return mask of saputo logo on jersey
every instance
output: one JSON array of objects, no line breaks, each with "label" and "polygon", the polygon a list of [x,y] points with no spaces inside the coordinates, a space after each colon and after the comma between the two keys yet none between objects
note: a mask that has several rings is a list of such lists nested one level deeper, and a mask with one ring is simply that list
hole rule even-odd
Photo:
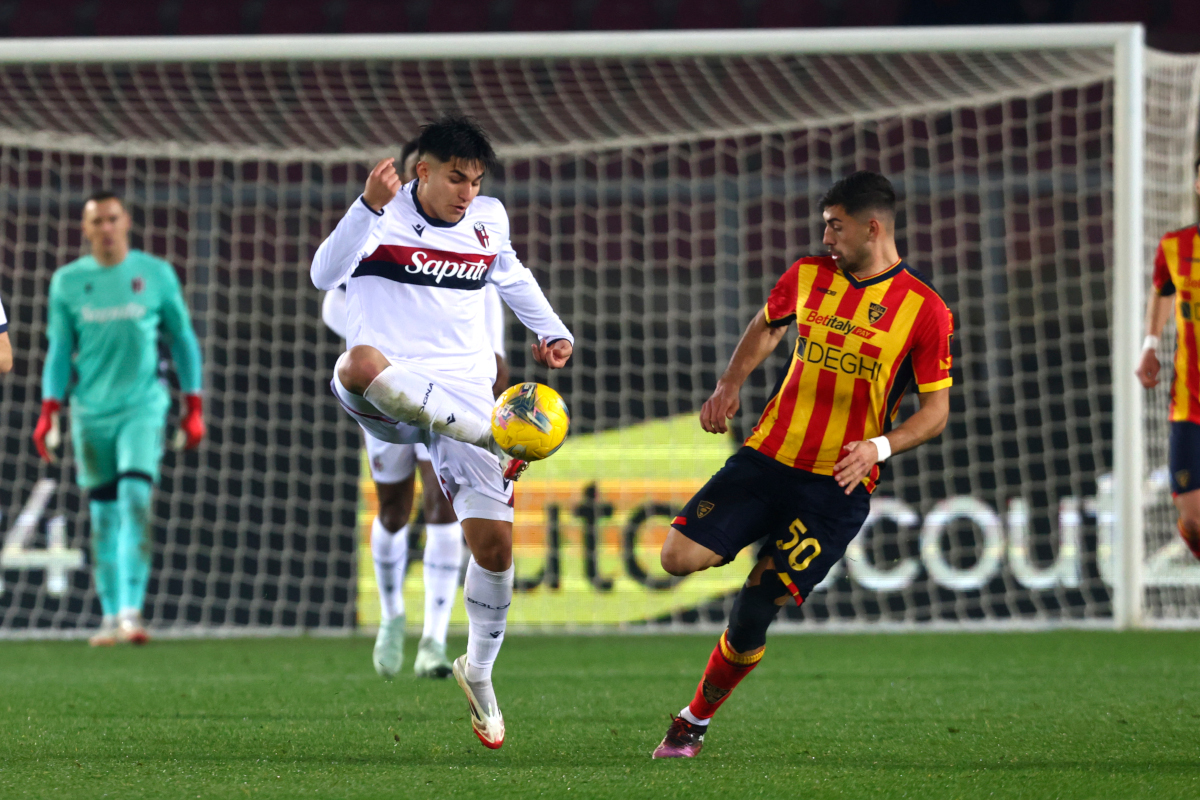
[{"label": "saputo logo on jersey", "polygon": [[352,277],[376,276],[403,283],[454,289],[474,290],[483,288],[487,272],[497,254],[464,254],[425,248],[417,248],[395,245],[381,245],[360,263]]},{"label": "saputo logo on jersey", "polygon": [[101,308],[96,308],[90,305],[86,305],[80,308],[80,319],[86,323],[104,323],[123,320],[140,320],[147,314],[146,306],[133,302],[121,305]]}]

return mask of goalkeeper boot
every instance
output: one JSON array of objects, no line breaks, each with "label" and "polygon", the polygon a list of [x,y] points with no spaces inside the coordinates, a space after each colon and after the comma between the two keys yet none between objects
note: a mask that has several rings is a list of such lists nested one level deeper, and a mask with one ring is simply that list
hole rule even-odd
[{"label": "goalkeeper boot", "polygon": [[707,726],[696,725],[681,717],[674,717],[665,737],[653,753],[651,758],[690,758],[696,756],[702,748]]},{"label": "goalkeeper boot", "polygon": [[142,619],[141,614],[136,611],[123,611],[120,615],[117,631],[117,638],[120,642],[138,645],[144,645],[150,640]]},{"label": "goalkeeper boot", "polygon": [[426,637],[420,640],[414,666],[414,672],[418,677],[441,678],[447,678],[452,672],[452,666],[445,654],[445,645],[430,638]]},{"label": "goalkeeper boot", "polygon": [[490,680],[476,681],[468,681],[468,670],[467,657],[465,653],[453,662],[453,673],[459,685],[467,695],[472,721],[473,730],[483,745],[491,749],[499,749],[504,743],[505,731],[503,718],[496,701],[493,688]]},{"label": "goalkeeper boot", "polygon": [[405,627],[405,616],[401,614],[381,624],[378,631],[373,653],[373,662],[377,673],[386,680],[391,680],[400,672],[403,658]]},{"label": "goalkeeper boot", "polygon": [[118,639],[118,625],[115,615],[104,615],[100,628],[97,632],[89,638],[89,645],[95,647],[104,647],[117,645]]}]

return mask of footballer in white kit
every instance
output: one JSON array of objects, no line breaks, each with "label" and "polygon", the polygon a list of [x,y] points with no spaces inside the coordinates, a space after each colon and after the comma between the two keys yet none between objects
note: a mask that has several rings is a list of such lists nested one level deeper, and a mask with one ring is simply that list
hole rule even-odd
[{"label": "footballer in white kit", "polygon": [[[424,621],[413,670],[418,677],[445,678],[453,672],[446,651],[447,634],[463,556],[463,532],[448,498],[444,495],[424,444],[404,445],[382,441],[363,432],[377,501],[377,513],[371,524],[370,545],[380,600],[380,622],[371,658],[377,674],[390,681],[403,667],[406,624],[403,588],[409,560],[409,525],[415,493],[415,466],[421,472],[425,541],[421,560],[424,586]],[[494,285],[485,286],[485,325],[496,360],[497,377],[492,389],[494,396],[508,386],[508,367],[505,359],[503,306]],[[326,293],[322,305],[322,319],[328,327],[344,339],[346,335],[346,283]],[[404,183],[416,178],[417,140],[412,140],[404,145],[399,158]]]},{"label": "footballer in white kit", "polygon": [[463,587],[469,626],[467,653],[453,663],[454,676],[468,697],[474,731],[485,746],[498,749],[504,742],[504,725],[492,685],[492,668],[503,640],[513,584],[512,553],[513,487],[490,432],[490,415],[496,364],[484,326],[484,286],[493,284],[506,304],[539,339],[532,347],[534,360],[552,369],[565,366],[573,349],[573,338],[511,246],[507,212],[497,199],[478,195],[483,176],[496,160],[485,132],[469,117],[447,116],[424,127],[418,141],[417,180],[403,184],[390,157],[375,165],[360,196],[316,252],[310,273],[317,288],[331,290],[346,280],[347,351],[339,358],[331,384],[340,403],[370,436],[397,444],[425,443],[443,490],[451,500],[472,554]]}]

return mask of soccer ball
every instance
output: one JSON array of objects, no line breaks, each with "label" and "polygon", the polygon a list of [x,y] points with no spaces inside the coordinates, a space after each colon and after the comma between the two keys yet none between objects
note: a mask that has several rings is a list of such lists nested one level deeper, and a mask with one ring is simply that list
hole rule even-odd
[{"label": "soccer ball", "polygon": [[542,384],[528,382],[515,385],[504,391],[496,401],[492,411],[491,422],[493,436],[499,446],[510,456],[528,461],[541,460],[551,455],[563,444],[569,429],[569,413],[565,401],[555,390]]}]

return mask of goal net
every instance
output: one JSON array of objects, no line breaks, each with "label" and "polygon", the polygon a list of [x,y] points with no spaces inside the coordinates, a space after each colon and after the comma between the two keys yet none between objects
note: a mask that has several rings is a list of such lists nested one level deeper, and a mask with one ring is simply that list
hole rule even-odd
[{"label": "goal net", "polygon": [[[87,565],[89,528],[69,449],[61,467],[40,464],[29,440],[39,407],[47,287],[54,269],[83,252],[78,219],[83,197],[100,187],[117,190],[134,214],[134,244],[171,261],[180,272],[204,355],[209,437],[197,453],[167,453],[153,521],[154,568],[146,617],[163,634],[347,629],[379,618],[366,544],[374,499],[355,428],[326,389],[341,342],[323,327],[307,270],[312,253],[360,191],[368,169],[442,111],[474,114],[494,136],[502,164],[483,189],[507,203],[516,247],[578,339],[571,367],[549,375],[527,358],[529,335],[511,316],[506,327],[513,378],[544,381],[564,393],[572,412],[572,437],[555,457],[530,469],[517,487],[515,538],[518,592],[510,617],[518,627],[611,625],[687,629],[721,624],[754,555],[749,547],[733,565],[675,581],[660,570],[656,553],[671,517],[746,436],[787,362],[791,336],[745,386],[733,437],[704,435],[694,419],[748,321],[792,260],[824,251],[818,199],[831,182],[858,168],[883,171],[899,191],[898,247],[911,265],[929,277],[956,315],[956,361],[950,425],[937,441],[891,459],[867,523],[842,562],[801,608],[787,610],[780,626],[1114,624],[1114,600],[1130,580],[1119,566],[1122,462],[1114,456],[1114,430],[1123,425],[1113,347],[1123,302],[1118,284],[1120,88],[1113,35],[1067,29],[957,31],[440,37],[272,38],[73,43],[20,51],[0,68],[0,187],[6,206],[0,291],[9,310],[17,368],[0,385],[6,429],[0,502],[0,635],[71,635],[99,621]],[[1190,218],[1188,186],[1199,99],[1195,61],[1149,54],[1146,73],[1146,160],[1145,247]],[[1147,615],[1192,620],[1200,606],[1188,569],[1178,558],[1147,579]],[[1156,493],[1145,518],[1147,559],[1172,546],[1169,505]],[[1147,399],[1148,465],[1160,463],[1164,403]],[[420,569],[407,579],[410,618],[420,617]]]}]

